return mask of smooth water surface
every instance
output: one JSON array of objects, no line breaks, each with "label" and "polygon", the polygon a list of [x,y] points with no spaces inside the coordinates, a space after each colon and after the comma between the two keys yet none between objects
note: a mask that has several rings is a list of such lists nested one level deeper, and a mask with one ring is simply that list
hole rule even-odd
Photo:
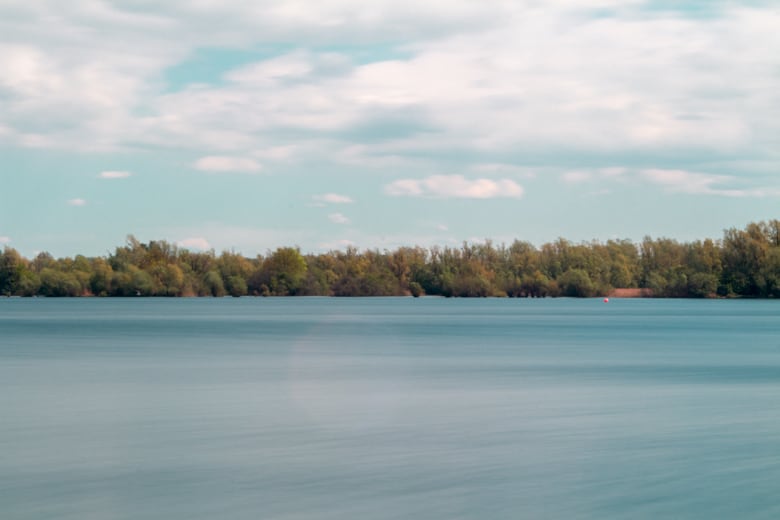
[{"label": "smooth water surface", "polygon": [[780,301],[598,300],[241,298],[237,299],[0,299],[0,519],[365,519],[780,518]]}]

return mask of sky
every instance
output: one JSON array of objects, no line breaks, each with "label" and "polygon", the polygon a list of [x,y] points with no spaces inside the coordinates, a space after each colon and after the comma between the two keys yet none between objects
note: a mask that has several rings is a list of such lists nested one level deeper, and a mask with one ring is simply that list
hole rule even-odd
[{"label": "sky", "polygon": [[563,237],[573,241],[670,237],[682,241],[721,237],[724,229],[780,217],[780,3],[773,1],[453,0],[254,0],[130,0],[0,0],[0,243],[30,256],[46,250],[56,256],[109,254],[131,234],[143,241],[164,239],[193,250],[232,250],[252,257],[285,245],[314,253],[347,247],[389,249],[405,245],[446,246],[489,239],[508,244],[518,238],[538,245]]}]

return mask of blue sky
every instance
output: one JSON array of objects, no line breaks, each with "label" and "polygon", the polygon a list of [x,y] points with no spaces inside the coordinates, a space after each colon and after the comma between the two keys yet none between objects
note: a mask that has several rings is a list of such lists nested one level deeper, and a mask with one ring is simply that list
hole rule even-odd
[{"label": "blue sky", "polygon": [[722,229],[780,216],[780,9],[776,2],[558,0],[428,1],[393,0],[181,1],[42,0],[34,2],[5,0],[0,7],[0,240],[29,256],[44,250],[56,255],[105,255],[132,233],[141,240],[165,239],[193,249],[232,249],[251,256],[284,245],[297,245],[307,253],[347,247],[391,249],[403,245],[458,245],[464,241],[525,239],[538,245],[561,236],[575,241],[664,236],[684,240],[721,236]]}]

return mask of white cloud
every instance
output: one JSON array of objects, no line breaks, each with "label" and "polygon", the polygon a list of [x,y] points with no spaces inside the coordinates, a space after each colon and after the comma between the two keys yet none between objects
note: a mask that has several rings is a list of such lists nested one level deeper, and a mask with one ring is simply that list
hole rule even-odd
[{"label": "white cloud", "polygon": [[186,238],[177,242],[177,245],[189,249],[193,249],[202,251],[206,251],[211,249],[211,245],[205,238],[201,237],[194,237],[190,238]]},{"label": "white cloud", "polygon": [[11,240],[10,237],[4,236],[0,236],[0,244],[5,244],[10,243]]},{"label": "white cloud", "polygon": [[507,179],[494,180],[483,178],[470,180],[461,175],[435,175],[422,179],[403,179],[395,181],[385,186],[385,193],[394,196],[405,196],[443,198],[470,198],[474,199],[507,198],[522,198],[524,189],[514,181]]},{"label": "white cloud", "polygon": [[127,171],[104,171],[99,174],[99,178],[106,179],[118,179],[127,178],[133,175]]},{"label": "white cloud", "polygon": [[436,229],[439,231],[445,232],[449,230],[448,226],[443,224],[438,224],[437,226],[436,224]]},{"label": "white cloud", "polygon": [[352,203],[355,201],[348,196],[334,193],[327,193],[325,194],[315,195],[311,197],[315,202],[319,202],[333,204],[343,204]]},{"label": "white cloud", "polygon": [[341,213],[333,213],[328,215],[329,220],[334,223],[339,224],[347,224],[351,221]]},{"label": "white cloud", "polygon": [[85,199],[79,198],[68,199],[67,203],[72,206],[82,206],[86,205],[87,201]]},{"label": "white cloud", "polygon": [[194,163],[194,167],[199,170],[215,173],[226,173],[230,172],[241,173],[256,173],[262,170],[262,165],[253,159],[242,157],[214,156],[207,156],[199,159]]},{"label": "white cloud", "polygon": [[780,196],[780,189],[771,187],[760,188],[730,187],[739,181],[734,176],[708,174],[681,170],[646,169],[639,172],[640,177],[649,182],[660,185],[670,192],[707,195],[715,195],[729,197],[753,197],[758,198],[765,197]]}]

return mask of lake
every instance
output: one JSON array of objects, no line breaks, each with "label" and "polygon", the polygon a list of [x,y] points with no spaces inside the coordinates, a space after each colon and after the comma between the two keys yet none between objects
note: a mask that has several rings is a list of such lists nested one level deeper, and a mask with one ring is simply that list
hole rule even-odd
[{"label": "lake", "polygon": [[164,299],[11,299],[0,299],[0,519],[372,519],[780,518],[780,302],[748,300],[566,299],[316,298]]}]

